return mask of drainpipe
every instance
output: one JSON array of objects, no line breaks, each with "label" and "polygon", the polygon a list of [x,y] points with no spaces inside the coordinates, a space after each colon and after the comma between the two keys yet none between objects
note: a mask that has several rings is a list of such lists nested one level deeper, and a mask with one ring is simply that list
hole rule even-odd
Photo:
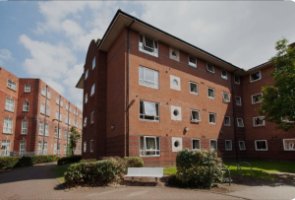
[{"label": "drainpipe", "polygon": [[[233,119],[233,123],[234,139],[235,155],[235,159],[238,164],[239,162],[238,145],[236,129],[236,116],[235,101],[235,97],[234,76],[233,77],[231,80],[231,87],[233,99],[232,108],[233,115],[232,113]],[[238,70],[234,70],[233,75],[235,75],[235,72]]]}]

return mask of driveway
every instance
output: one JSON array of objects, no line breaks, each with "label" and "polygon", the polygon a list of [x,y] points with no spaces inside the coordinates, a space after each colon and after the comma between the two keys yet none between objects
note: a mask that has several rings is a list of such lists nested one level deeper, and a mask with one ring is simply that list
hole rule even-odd
[{"label": "driveway", "polygon": [[60,189],[59,184],[54,174],[55,163],[47,164],[13,170],[9,172],[0,173],[0,199],[60,199],[135,199],[133,200],[147,199],[211,199],[209,200],[218,199],[234,200],[241,199],[273,199],[277,200],[282,199],[290,200],[295,198],[295,187],[293,186],[282,185],[278,186],[255,186],[233,185],[229,187],[228,185],[222,185],[221,188],[216,188],[212,190],[203,190],[181,189],[167,187],[162,185],[156,186],[120,186],[98,187],[79,187],[68,189]]}]

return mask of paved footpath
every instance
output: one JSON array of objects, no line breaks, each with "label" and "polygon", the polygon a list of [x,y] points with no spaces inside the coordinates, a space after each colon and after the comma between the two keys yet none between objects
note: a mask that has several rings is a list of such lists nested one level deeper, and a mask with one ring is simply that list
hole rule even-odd
[{"label": "paved footpath", "polygon": [[121,186],[99,187],[78,187],[64,190],[62,189],[55,189],[59,184],[54,175],[53,169],[56,165],[52,163],[37,166],[17,169],[9,172],[0,173],[0,200],[26,199],[30,200],[37,199],[90,199],[132,199],[136,200],[147,199],[159,199],[163,200],[168,199],[206,199],[210,200],[219,199],[229,200],[248,199],[271,199],[278,200],[283,199],[290,200],[295,198],[295,186],[279,186],[275,187],[267,186],[244,186],[238,185],[226,186],[221,190],[217,189],[209,190],[202,190],[180,189],[173,188],[162,186]]}]

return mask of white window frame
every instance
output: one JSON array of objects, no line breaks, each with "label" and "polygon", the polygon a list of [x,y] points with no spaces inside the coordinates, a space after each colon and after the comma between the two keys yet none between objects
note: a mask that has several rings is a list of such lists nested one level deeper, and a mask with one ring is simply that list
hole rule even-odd
[{"label": "white window frame", "polygon": [[[211,87],[208,87],[207,91],[207,95],[209,99],[215,99],[215,95],[216,97],[215,93],[215,89]],[[209,90],[212,90],[213,92],[213,96],[209,96]]]},{"label": "white window frame", "polygon": [[88,80],[87,79],[89,76],[89,70],[87,69],[86,68],[85,73],[84,80]]},{"label": "white window frame", "polygon": [[[260,127],[265,126],[265,116],[256,116],[252,118],[252,123],[253,127]],[[257,118],[261,120],[262,120],[262,124],[258,124],[258,126],[255,122]],[[262,118],[264,119],[261,119]]]},{"label": "white window frame", "polygon": [[15,101],[14,98],[10,97],[6,97],[5,102],[5,110],[10,112],[14,112],[15,105]]},{"label": "white window frame", "polygon": [[[196,82],[190,81],[189,82],[189,90],[190,94],[197,95],[199,94],[199,86]],[[191,85],[195,85],[196,87],[196,92],[192,91],[191,88],[192,90]]]},{"label": "white window frame", "polygon": [[91,95],[92,97],[95,93],[95,83],[93,83],[91,87],[90,97]]},{"label": "white window frame", "polygon": [[[170,89],[177,90],[175,91],[180,91],[181,89],[181,81],[180,77],[178,77],[174,75],[170,75]],[[177,85],[174,84],[174,82],[177,82]]]},{"label": "white window frame", "polygon": [[[140,150],[140,157],[160,157],[160,138],[156,136],[141,136],[140,139],[139,152]],[[154,139],[155,143],[155,145],[156,149],[147,149],[146,140],[147,138]],[[146,155],[147,152],[154,152],[154,155]],[[141,149],[141,138],[143,138],[143,149]]]},{"label": "white window frame", "polygon": [[[182,119],[182,113],[181,108],[182,107],[178,106],[171,105],[170,108],[171,116],[171,120],[176,121],[181,121]],[[175,111],[179,112],[178,113],[177,117],[174,112]]]},{"label": "white window frame", "polygon": [[1,156],[10,156],[10,151],[11,153],[10,147],[11,149],[11,144],[10,140],[2,140],[1,145],[3,149],[0,155]]},{"label": "white window frame", "polygon": [[[224,147],[225,145],[225,151],[232,151],[232,140],[225,140]],[[231,142],[228,144],[230,144],[228,149],[227,144],[227,142]]]},{"label": "white window frame", "polygon": [[12,90],[15,91],[16,91],[16,82],[12,81],[14,80],[8,79],[7,82],[7,87]]},{"label": "white window frame", "polygon": [[[223,125],[225,126],[229,126],[227,127],[231,126],[231,117],[229,116],[225,116],[224,118],[224,122]],[[228,119],[229,123],[226,123],[225,117],[226,118],[230,119],[229,120]]]},{"label": "white window frame", "polygon": [[87,151],[87,142],[85,140],[83,143],[83,152],[86,153]]},{"label": "white window frame", "polygon": [[[214,74],[215,72],[215,66],[211,64],[207,63],[206,66],[207,71]],[[209,66],[212,67],[212,71],[209,67]]]},{"label": "white window frame", "polygon": [[31,91],[31,85],[29,84],[25,84],[24,87],[24,93],[30,93]]},{"label": "white window frame", "polygon": [[22,111],[25,112],[29,112],[29,110],[30,104],[28,100],[25,100],[23,103]]},{"label": "white window frame", "polygon": [[92,60],[92,70],[95,69],[96,65],[96,56],[94,56],[94,58]]},{"label": "white window frame", "polygon": [[83,123],[83,127],[86,127],[88,122],[88,118],[86,117],[84,117]]},{"label": "white window frame", "polygon": [[87,104],[88,100],[88,93],[85,93],[84,98],[84,104]]},{"label": "white window frame", "polygon": [[[159,104],[160,103],[150,101],[142,100],[140,100],[139,105],[139,116],[140,120],[147,121],[153,121],[158,122],[160,119],[159,114],[160,116],[159,109],[160,111]],[[152,104],[154,104],[155,108],[156,115],[146,115],[145,111],[144,110],[145,102]],[[142,109],[143,113],[141,113],[141,106],[143,106]]]},{"label": "white window frame", "polygon": [[[283,143],[284,151],[295,151],[295,138],[289,138],[287,139],[283,139]],[[290,148],[289,149],[290,145],[287,145],[286,142],[288,141],[293,141],[293,144],[291,145],[291,149]]]},{"label": "white window frame", "polygon": [[[158,57],[158,45],[157,41],[156,41],[153,39],[149,37],[144,35],[140,35],[139,38],[139,47],[138,47],[140,52],[142,52],[155,57]],[[153,48],[150,47],[146,45],[146,40],[147,38],[153,41]],[[148,49],[149,49],[153,51],[145,50]],[[142,42],[141,40],[142,38]]]},{"label": "white window frame", "polygon": [[235,96],[235,102],[236,106],[242,106],[242,100],[241,96]]},{"label": "white window frame", "polygon": [[[171,59],[179,62],[180,58],[180,51],[177,49],[170,47],[169,50],[169,58]],[[173,55],[173,52],[177,53],[175,54],[177,55]]]},{"label": "white window frame", "polygon": [[21,121],[21,135],[26,135],[28,132],[28,120],[24,119]]},{"label": "white window frame", "polygon": [[[200,110],[195,109],[191,109],[191,123],[197,123],[201,121]],[[198,119],[193,119],[193,112],[197,112],[198,114]]]},{"label": "white window frame", "polygon": [[[209,145],[210,151],[217,151],[218,149],[218,143],[216,139],[210,139],[209,141]],[[216,149],[212,148],[211,142],[216,142]]]},{"label": "white window frame", "polygon": [[[238,141],[239,146],[239,150],[242,151],[246,151],[246,145],[245,141],[241,140]],[[241,145],[242,144],[244,145]]]},{"label": "white window frame", "polygon": [[[227,92],[223,91],[222,94],[223,103],[230,103],[231,99],[231,94]],[[226,98],[227,95],[228,98]]]},{"label": "white window frame", "polygon": [[[267,140],[255,140],[254,143],[255,147],[255,151],[268,151],[268,144]],[[258,149],[257,146],[257,142],[265,142],[266,146],[265,144],[266,148],[264,149]]]},{"label": "white window frame", "polygon": [[244,122],[243,118],[239,117],[236,118],[237,127],[239,127],[243,128],[244,126]]},{"label": "white window frame", "polygon": [[[139,79],[139,85],[155,89],[159,89],[159,72],[156,70],[142,66],[139,66],[138,77],[139,77],[138,81]],[[153,73],[154,79],[153,81],[149,80],[148,81],[145,77],[145,73]]]},{"label": "white window frame", "polygon": [[[258,104],[262,102],[262,97],[263,97],[261,92],[253,94],[251,96],[251,103],[254,104]],[[255,102],[254,100],[254,96],[259,96],[260,95],[261,96],[260,101]]]},{"label": "white window frame", "polygon": [[[226,70],[222,70],[221,73],[221,78],[225,80],[228,80],[228,72]],[[222,73],[225,72],[225,75]]]},{"label": "white window frame", "polygon": [[[208,123],[212,125],[215,125],[217,120],[217,114],[213,112],[209,112],[208,115]],[[214,122],[210,122],[210,115],[213,115],[214,117]]]},{"label": "white window frame", "polygon": [[[192,138],[191,143],[193,152],[194,151],[202,150],[201,149],[201,140],[200,139]],[[199,148],[194,148],[194,141],[198,141],[199,144]]]},{"label": "white window frame", "polygon": [[19,156],[22,156],[26,154],[26,141],[25,140],[21,140],[19,143]]},{"label": "white window frame", "polygon": [[[254,72],[250,74],[249,75],[249,79],[250,83],[258,81],[262,79],[262,75],[261,71],[256,71],[258,72]],[[260,74],[260,77],[257,79],[253,80],[252,75],[255,74],[258,73]]]},{"label": "white window frame", "polygon": [[12,134],[13,132],[13,122],[12,118],[6,118],[8,117],[4,118],[3,123],[3,134]]},{"label": "white window frame", "polygon": [[93,124],[94,124],[95,120],[95,111],[92,111],[90,117],[90,123]]},{"label": "white window frame", "polygon": [[[197,62],[198,62],[196,57],[192,56],[188,56],[188,65],[194,68],[197,68]],[[195,59],[195,62],[191,62],[190,59],[191,58]]]}]

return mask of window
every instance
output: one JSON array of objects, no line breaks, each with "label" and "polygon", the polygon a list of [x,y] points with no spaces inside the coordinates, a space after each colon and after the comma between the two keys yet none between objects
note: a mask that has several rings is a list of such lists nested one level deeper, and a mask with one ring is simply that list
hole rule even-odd
[{"label": "window", "polygon": [[84,117],[83,126],[86,127],[87,125],[87,117]]},{"label": "window", "polygon": [[232,140],[225,140],[225,151],[232,151]]},{"label": "window", "polygon": [[39,135],[44,135],[44,123],[43,122],[39,122]]},{"label": "window", "polygon": [[231,126],[231,123],[230,116],[225,116],[224,119],[224,126]]},{"label": "window", "polygon": [[235,99],[235,101],[237,106],[241,106],[242,104],[242,100],[240,96],[236,96]]},{"label": "window", "polygon": [[250,82],[254,82],[260,80],[262,76],[260,71],[256,72],[255,72],[251,74],[250,75]]},{"label": "window", "polygon": [[90,140],[89,145],[90,154],[91,153],[95,152],[94,151],[94,140]]},{"label": "window", "polygon": [[180,91],[181,89],[181,85],[180,78],[176,76],[172,75],[170,75],[170,88],[176,90]]},{"label": "window", "polygon": [[94,83],[91,88],[91,91],[90,96],[93,96],[95,92],[95,83]]},{"label": "window", "polygon": [[46,104],[42,103],[40,105],[40,112],[41,114],[45,114],[45,105]]},{"label": "window", "polygon": [[216,113],[209,113],[209,124],[216,124]]},{"label": "window", "polygon": [[67,151],[68,153],[67,148],[67,144],[64,144],[64,155],[67,155]]},{"label": "window", "polygon": [[213,73],[215,73],[215,69],[214,65],[210,64],[207,63],[207,71]]},{"label": "window", "polygon": [[197,68],[197,59],[195,57],[189,56],[188,57],[188,65],[192,67]]},{"label": "window", "polygon": [[171,113],[171,120],[180,121],[182,120],[181,107],[177,106],[175,106],[171,105],[170,109]]},{"label": "window", "polygon": [[244,127],[244,123],[242,118],[236,118],[237,123],[237,127]]},{"label": "window", "polygon": [[85,153],[87,150],[87,142],[85,140],[83,143],[83,152]]},{"label": "window", "polygon": [[45,127],[45,136],[48,136],[49,134],[49,126],[46,122]]},{"label": "window", "polygon": [[28,121],[25,119],[23,119],[21,123],[21,134],[23,135],[27,134],[28,128]]},{"label": "window", "polygon": [[234,83],[236,84],[240,84],[240,76],[236,75],[234,75]]},{"label": "window", "polygon": [[2,151],[0,155],[1,156],[10,156],[10,141],[8,140],[3,140],[1,145],[1,149]]},{"label": "window", "polygon": [[174,60],[179,61],[179,56],[180,58],[179,54],[180,56],[179,50],[173,49],[175,48],[170,48],[169,51],[169,58]]},{"label": "window", "polygon": [[192,94],[198,95],[198,84],[193,82],[189,82],[189,87],[191,95]]},{"label": "window", "polygon": [[285,151],[295,151],[295,138],[291,139],[283,139],[284,152]]},{"label": "window", "polygon": [[223,70],[221,72],[221,78],[227,80],[228,79],[228,75],[227,71]]},{"label": "window", "polygon": [[200,114],[199,110],[192,110],[191,113],[191,122],[194,123],[201,121],[200,120]]},{"label": "window", "polygon": [[8,81],[7,79],[7,87],[12,90],[16,91],[16,83],[13,81],[9,79]]},{"label": "window", "polygon": [[241,151],[245,151],[246,149],[245,141],[240,141],[238,142],[239,146],[239,150]]},{"label": "window", "polygon": [[140,137],[140,156],[159,156],[160,154],[159,141],[159,137],[147,136],[144,136]]},{"label": "window", "polygon": [[92,111],[90,116],[90,120],[91,124],[94,124],[95,116],[95,111]]},{"label": "window", "polygon": [[159,107],[158,103],[146,101],[140,101],[140,119],[148,120],[153,121],[158,121],[159,119]]},{"label": "window", "polygon": [[31,86],[29,84],[25,84],[24,87],[24,92],[26,93],[30,93],[31,91]]},{"label": "window", "polygon": [[94,57],[92,61],[92,69],[95,69],[96,65],[96,57]]},{"label": "window", "polygon": [[84,97],[84,103],[86,104],[88,101],[88,94],[86,93]]},{"label": "window", "polygon": [[268,149],[268,147],[267,140],[257,140],[253,141],[255,142],[255,150],[258,151],[267,151]]},{"label": "window", "polygon": [[259,93],[251,95],[251,100],[252,104],[257,104],[262,102],[262,93]]},{"label": "window", "polygon": [[19,147],[19,156],[21,156],[25,155],[26,151],[26,142],[27,141],[23,140],[21,142],[20,140]]},{"label": "window", "polygon": [[215,98],[215,89],[211,88],[208,88],[208,98],[213,99]]},{"label": "window", "polygon": [[217,151],[217,140],[210,140],[210,150],[213,151]]},{"label": "window", "polygon": [[225,103],[229,103],[230,101],[230,94],[226,92],[223,92],[222,94],[223,102]]},{"label": "window", "polygon": [[253,122],[251,123],[253,123],[253,127],[256,127],[265,126],[265,117],[263,116],[256,116],[258,117],[254,117],[252,118]]},{"label": "window", "polygon": [[43,87],[41,90],[41,94],[42,96],[46,96],[46,87]]},{"label": "window", "polygon": [[14,112],[14,99],[9,97],[6,97],[5,106],[5,110],[7,111]]},{"label": "window", "polygon": [[28,112],[29,110],[29,101],[24,101],[23,104],[23,112]]},{"label": "window", "polygon": [[192,150],[200,150],[201,148],[200,140],[198,139],[192,139]]},{"label": "window", "polygon": [[85,72],[85,75],[84,80],[86,80],[88,78],[89,74],[88,68]]},{"label": "window", "polygon": [[4,118],[3,127],[3,133],[6,134],[12,134],[13,122],[11,118]]},{"label": "window", "polygon": [[140,85],[156,89],[160,88],[159,87],[159,72],[155,70],[150,69],[145,67],[140,66],[139,69],[139,85]]},{"label": "window", "polygon": [[55,138],[61,138],[62,130],[61,128],[55,127],[54,130],[55,134]]},{"label": "window", "polygon": [[153,56],[158,57],[158,46],[156,41],[146,36],[144,36],[140,35],[139,47],[139,51],[140,51]]}]

